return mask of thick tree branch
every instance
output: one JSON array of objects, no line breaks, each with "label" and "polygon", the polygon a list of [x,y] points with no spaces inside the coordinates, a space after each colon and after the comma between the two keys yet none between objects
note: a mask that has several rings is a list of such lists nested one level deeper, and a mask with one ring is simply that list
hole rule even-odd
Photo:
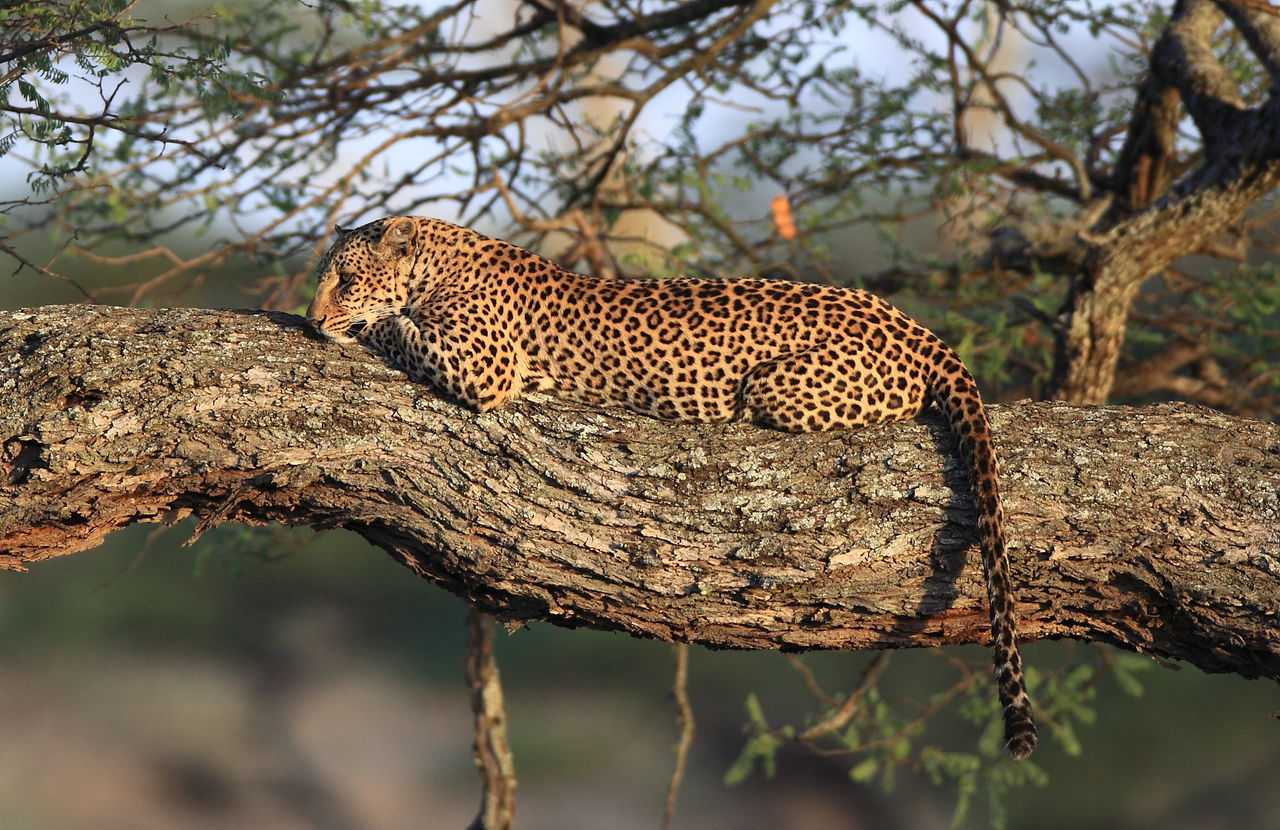
[{"label": "thick tree branch", "polygon": [[1173,180],[1177,161],[1176,150],[1177,126],[1182,114],[1177,90],[1154,74],[1148,74],[1140,83],[1125,142],[1119,154],[1112,176],[1112,189],[1124,199],[1121,206],[1128,214],[1140,210],[1165,193]]},{"label": "thick tree branch", "polygon": [[1273,86],[1280,85],[1280,10],[1266,0],[1247,0],[1243,2],[1230,2],[1226,0],[1217,0],[1218,5],[1241,33],[1256,58],[1266,69],[1271,78]]},{"label": "thick tree branch", "polygon": [[[96,545],[112,530],[136,521],[277,522],[353,529],[408,565],[507,621],[540,619],[719,647],[797,649],[903,647],[987,640],[980,569],[968,552],[973,520],[963,473],[939,419],[810,436],[782,434],[746,425],[678,426],[613,411],[589,411],[542,396],[480,417],[438,398],[359,350],[316,340],[298,318],[282,314],[64,306],[0,314],[0,566],[13,568]],[[1014,572],[1026,638],[1070,637],[1107,642],[1214,670],[1280,678],[1280,537],[1280,428],[1186,406],[1133,409],[1017,404],[992,413],[1004,462]]]},{"label": "thick tree branch", "polygon": [[[1213,38],[1226,13],[1242,30],[1255,56],[1268,71],[1280,58],[1270,50],[1277,44],[1275,22],[1253,8],[1226,0],[1177,0],[1170,23],[1153,48],[1150,73],[1141,86],[1128,137],[1115,166],[1113,184],[1121,198],[1118,207],[1138,212],[1113,216],[1107,232],[1088,235],[1093,249],[1074,281],[1063,316],[1066,321],[1050,387],[1054,398],[1079,403],[1104,403],[1112,392],[1131,305],[1143,282],[1185,256],[1203,250],[1214,236],[1240,222],[1280,185],[1280,134],[1273,128],[1280,113],[1280,98],[1273,93],[1265,103],[1247,108],[1235,81],[1213,51]],[[1198,127],[1204,143],[1204,162],[1172,187],[1178,108],[1174,105],[1173,90]]]},{"label": "thick tree branch", "polygon": [[[1149,207],[1121,222],[1099,239],[1082,272],[1076,278],[1069,301],[1068,323],[1062,342],[1064,352],[1056,362],[1056,374],[1051,385],[1056,399],[1087,404],[1104,403],[1111,394],[1131,306],[1143,281],[1184,257],[1199,251],[1208,240],[1238,222],[1280,184],[1280,140],[1267,147],[1267,139],[1254,139],[1251,147],[1242,148],[1238,155],[1218,156]],[[1280,115],[1280,98],[1253,115],[1260,120]]]},{"label": "thick tree branch", "polygon": [[1209,152],[1213,152],[1220,141],[1229,140],[1245,107],[1240,97],[1238,86],[1214,53],[1212,41],[1215,32],[1223,20],[1223,11],[1211,0],[1178,0],[1168,26],[1157,41],[1152,52],[1152,71],[1179,90],[1184,105],[1195,122]]}]

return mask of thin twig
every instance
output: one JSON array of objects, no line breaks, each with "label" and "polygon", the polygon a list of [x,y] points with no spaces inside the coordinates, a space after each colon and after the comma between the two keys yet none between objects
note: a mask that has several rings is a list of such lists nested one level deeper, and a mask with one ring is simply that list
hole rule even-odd
[{"label": "thin twig", "polygon": [[890,652],[880,651],[864,670],[858,684],[837,709],[827,718],[811,727],[799,736],[800,741],[810,741],[843,728],[853,717],[862,698],[874,685],[889,662]]},{"label": "thin twig", "polygon": [[688,754],[693,742],[695,733],[695,721],[687,690],[688,670],[688,644],[679,643],[675,645],[676,667],[672,692],[677,709],[677,723],[679,730],[679,739],[675,747],[676,762],[669,784],[664,811],[663,830],[669,830],[673,825],[678,794],[686,768]]},{"label": "thin twig", "polygon": [[517,782],[512,754],[507,740],[505,707],[498,668],[493,652],[492,621],[488,615],[476,609],[470,609],[467,622],[466,676],[471,693],[474,722],[474,749],[483,784],[482,807],[468,830],[509,830],[513,823]]},{"label": "thin twig", "polygon": [[97,301],[94,296],[73,278],[37,264],[19,253],[13,248],[6,244],[0,242],[0,252],[11,257],[19,263],[18,269],[13,270],[15,274],[24,267],[29,268],[43,275],[63,281],[71,285],[88,301],[92,303]]},{"label": "thin twig", "polygon": [[834,706],[837,701],[823,690],[812,670],[804,663],[798,655],[788,653],[783,655],[792,668],[800,674],[807,688],[814,697],[824,704]]}]

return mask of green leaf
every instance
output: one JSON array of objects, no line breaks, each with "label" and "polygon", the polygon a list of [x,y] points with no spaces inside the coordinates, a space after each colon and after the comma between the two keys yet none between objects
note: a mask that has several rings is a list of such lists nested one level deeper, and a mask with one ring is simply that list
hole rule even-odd
[{"label": "green leaf", "polygon": [[852,781],[863,784],[870,783],[876,776],[880,769],[880,761],[873,757],[864,759],[849,770],[849,776]]},{"label": "green leaf", "polygon": [[738,757],[726,772],[724,779],[726,785],[733,786],[742,783],[755,771],[757,763],[761,766],[766,777],[771,779],[776,771],[776,755],[783,742],[771,734],[765,733],[751,738],[744,746]]},{"label": "green leaf", "polygon": [[753,692],[748,694],[744,702],[744,707],[752,726],[759,731],[767,731],[769,728],[758,698]]}]

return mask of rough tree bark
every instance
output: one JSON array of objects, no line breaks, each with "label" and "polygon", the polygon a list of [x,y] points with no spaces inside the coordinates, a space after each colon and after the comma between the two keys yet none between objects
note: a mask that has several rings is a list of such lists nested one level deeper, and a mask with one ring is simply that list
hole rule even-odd
[{"label": "rough tree bark", "polygon": [[[298,317],[275,313],[64,306],[0,314],[0,566],[13,568],[96,546],[110,531],[133,522],[172,522],[195,515],[199,532],[223,520],[349,528],[504,621],[545,620],[720,647],[771,649],[847,649],[986,642],[987,625],[977,556],[968,556],[972,518],[965,477],[940,418],[806,437],[746,425],[678,426],[613,411],[590,411],[542,395],[481,417],[438,398],[359,350],[316,340]],[[1023,403],[993,408],[993,420],[1004,463],[1014,574],[1026,638],[1069,637],[1110,643],[1213,670],[1280,679],[1280,428],[1179,404],[1139,409]]]}]

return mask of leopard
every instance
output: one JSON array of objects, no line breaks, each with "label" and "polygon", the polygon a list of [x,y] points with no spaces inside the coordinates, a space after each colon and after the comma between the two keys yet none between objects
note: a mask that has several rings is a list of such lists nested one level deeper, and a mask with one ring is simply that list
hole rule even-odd
[{"label": "leopard", "polygon": [[753,422],[759,426],[803,434],[913,419],[932,403],[942,410],[970,477],[986,587],[997,692],[1003,715],[1005,749],[1014,758],[1026,758],[1036,746],[1037,732],[1020,657],[997,454],[988,415],[975,378],[954,350],[925,326],[880,297],[861,289],[765,278],[602,277],[573,272],[532,251],[449,222],[418,216],[391,216],[351,229],[336,227],[334,242],[317,264],[317,287],[305,317],[324,338],[359,343],[411,378],[482,414],[531,392],[542,391],[593,406],[614,405],[664,421],[695,423]]}]

